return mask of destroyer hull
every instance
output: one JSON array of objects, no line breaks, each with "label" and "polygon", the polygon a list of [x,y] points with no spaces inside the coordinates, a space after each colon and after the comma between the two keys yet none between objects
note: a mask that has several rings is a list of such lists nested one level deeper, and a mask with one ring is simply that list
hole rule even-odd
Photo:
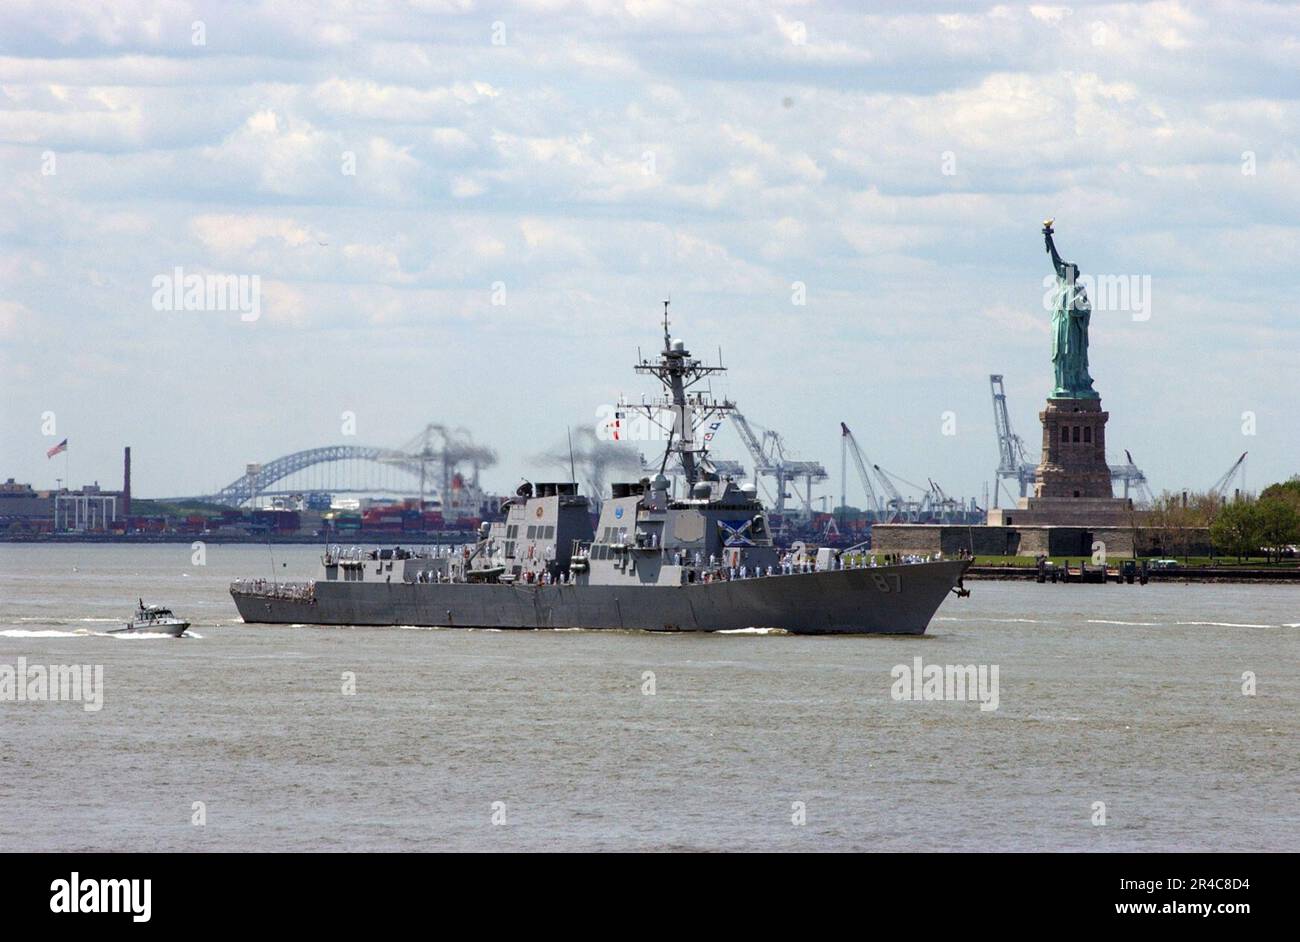
[{"label": "destroyer hull", "polygon": [[527,585],[381,582],[316,582],[310,598],[287,598],[275,592],[231,591],[240,614],[246,623],[523,629],[581,628],[668,631],[713,631],[773,627],[800,634],[922,634],[949,591],[958,584],[967,561],[938,562],[774,576],[679,586],[643,585]]}]

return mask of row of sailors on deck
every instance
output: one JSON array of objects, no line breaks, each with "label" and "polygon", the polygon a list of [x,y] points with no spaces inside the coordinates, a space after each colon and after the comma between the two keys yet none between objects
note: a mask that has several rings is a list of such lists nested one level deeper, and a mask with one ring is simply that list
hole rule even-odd
[{"label": "row of sailors on deck", "polygon": [[568,585],[574,580],[568,571],[562,571],[557,575],[553,574],[548,568],[539,572],[529,571],[524,571],[521,575],[525,582],[530,584],[549,585]]},{"label": "row of sailors on deck", "polygon": [[[704,582],[757,578],[766,576],[799,574],[817,571],[817,566],[812,560],[788,552],[780,557],[777,567],[770,565],[766,567],[744,565],[718,566],[716,557],[711,556],[709,569],[704,572],[702,578]],[[835,570],[875,568],[879,565],[875,555],[857,553],[839,555],[831,560],[829,569]],[[942,559],[942,553],[937,553],[933,556],[914,554],[891,554],[886,557],[886,565],[893,563],[912,564]],[[685,565],[680,560],[685,554],[679,554],[679,565]],[[699,555],[697,552],[697,568]]]},{"label": "row of sailors on deck", "polygon": [[[573,582],[573,578],[568,571],[561,571],[557,576],[549,570],[534,571],[530,570],[525,570],[520,573],[520,578],[528,584],[549,585],[567,585]],[[432,583],[437,584],[463,581],[456,574],[447,577],[439,571],[419,571],[416,575],[416,583]]]},{"label": "row of sailors on deck", "polygon": [[[815,571],[816,565],[809,557],[787,552],[780,557],[778,567],[767,567],[766,574],[791,574]],[[876,554],[858,553],[841,553],[831,561],[831,568],[839,570],[846,569],[874,568],[879,565]],[[931,555],[909,554],[886,554],[883,565],[919,563],[942,560],[942,552]],[[693,556],[684,549],[674,554],[674,562],[681,567],[693,564],[696,569],[704,569],[702,554],[697,551]],[[765,575],[763,567],[751,567],[732,565],[731,569],[749,570],[755,575]],[[708,570],[719,569],[719,558],[712,554],[708,561]]]},{"label": "row of sailors on deck", "polygon": [[[701,581],[706,582],[758,578],[766,576],[801,574],[817,571],[817,565],[812,559],[789,552],[782,554],[776,566],[763,566],[743,564],[720,565],[717,555],[710,555],[707,570],[702,567],[702,554],[697,551],[693,556],[685,550],[679,550],[673,557],[678,566],[690,566],[693,560],[695,570],[702,570]],[[863,553],[841,553],[830,561],[830,570],[875,568],[879,565],[876,555]],[[575,581],[570,573],[563,570],[557,575],[546,569],[536,572],[526,569],[520,574],[525,583],[543,585],[567,585]],[[918,563],[942,560],[942,552],[932,555],[914,554],[886,554],[884,565]],[[422,583],[436,583],[461,581],[453,575],[445,577],[440,571],[419,571],[415,581]]]},{"label": "row of sailors on deck", "polygon": [[299,583],[295,582],[279,582],[271,580],[260,579],[246,580],[236,580],[233,584],[237,591],[248,594],[255,594],[299,601],[311,601],[315,598],[314,582]]}]

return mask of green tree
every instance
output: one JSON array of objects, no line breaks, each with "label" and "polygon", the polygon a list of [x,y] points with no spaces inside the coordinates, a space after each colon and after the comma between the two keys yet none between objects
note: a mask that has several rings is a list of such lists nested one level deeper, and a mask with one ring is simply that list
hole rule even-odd
[{"label": "green tree", "polygon": [[1259,517],[1260,539],[1270,556],[1280,559],[1282,553],[1287,546],[1300,540],[1300,514],[1289,494],[1276,494],[1261,498],[1255,505]]},{"label": "green tree", "polygon": [[1261,500],[1279,499],[1288,503],[1300,514],[1300,476],[1295,476],[1285,482],[1275,483],[1264,489],[1259,496]]},{"label": "green tree", "polygon": [[1240,500],[1222,506],[1210,526],[1211,538],[1218,549],[1224,552],[1233,554],[1240,560],[1254,552],[1261,543],[1263,530],[1261,514],[1256,501]]}]

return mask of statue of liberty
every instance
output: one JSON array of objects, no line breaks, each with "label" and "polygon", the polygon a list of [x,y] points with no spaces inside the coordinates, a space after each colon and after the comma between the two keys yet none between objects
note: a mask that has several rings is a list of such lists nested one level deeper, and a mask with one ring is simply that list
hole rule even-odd
[{"label": "statue of liberty", "polygon": [[1050,397],[1085,399],[1101,398],[1093,388],[1088,366],[1088,333],[1091,311],[1085,288],[1078,282],[1078,265],[1062,261],[1053,242],[1053,219],[1044,221],[1043,233],[1046,241],[1046,249],[1052,259],[1057,278],[1054,291],[1052,360],[1055,373],[1055,387]]}]

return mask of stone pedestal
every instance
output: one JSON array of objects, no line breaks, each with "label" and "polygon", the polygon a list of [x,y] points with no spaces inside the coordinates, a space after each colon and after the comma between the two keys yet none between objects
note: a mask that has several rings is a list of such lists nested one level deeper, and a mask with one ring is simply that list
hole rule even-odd
[{"label": "stone pedestal", "polygon": [[1105,427],[1109,414],[1102,410],[1100,399],[1050,398],[1040,416],[1043,427],[1042,459],[1036,470],[1033,496],[1020,499],[1017,507],[989,511],[987,521],[990,526],[1033,526],[1114,527],[1131,526],[1133,522],[1132,500],[1114,497],[1105,448]]},{"label": "stone pedestal", "polygon": [[1110,472],[1106,462],[1105,429],[1108,413],[1102,410],[1100,399],[1053,399],[1048,400],[1046,409],[1039,414],[1043,429],[1042,458],[1035,475],[1034,496],[1038,498],[1113,498]]}]

